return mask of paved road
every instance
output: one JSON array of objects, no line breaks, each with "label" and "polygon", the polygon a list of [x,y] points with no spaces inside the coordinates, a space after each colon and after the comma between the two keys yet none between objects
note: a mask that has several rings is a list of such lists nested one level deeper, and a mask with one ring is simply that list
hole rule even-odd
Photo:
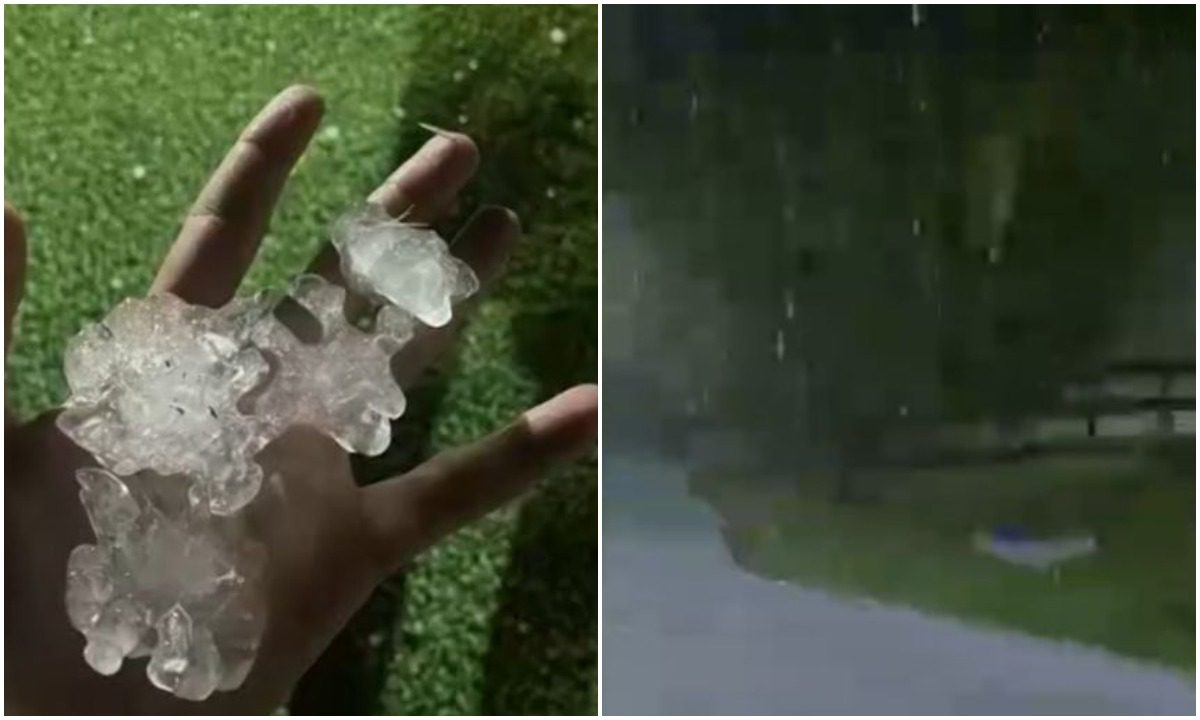
[{"label": "paved road", "polygon": [[849,600],[756,577],[735,567],[717,533],[717,520],[701,502],[688,498],[680,470],[654,461],[604,457],[603,709],[613,714],[770,714],[774,713],[891,714],[1194,714],[1194,679],[1175,672],[1134,663],[1097,650],[1010,633],[985,630],[903,609]]}]

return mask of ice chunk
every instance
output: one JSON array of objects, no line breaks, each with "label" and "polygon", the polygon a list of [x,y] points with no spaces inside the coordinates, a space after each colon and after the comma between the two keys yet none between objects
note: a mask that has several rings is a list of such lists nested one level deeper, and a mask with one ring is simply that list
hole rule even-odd
[{"label": "ice chunk", "polygon": [[368,205],[365,209],[347,214],[334,227],[333,242],[341,256],[341,270],[351,290],[367,297],[381,297],[389,303],[408,312],[427,325],[438,327],[450,322],[452,303],[471,295],[478,289],[478,281],[471,268],[450,253],[446,244],[435,231],[425,226],[407,223],[390,218],[379,206]]},{"label": "ice chunk", "polygon": [[325,432],[349,451],[370,455],[382,453],[391,441],[390,421],[403,413],[406,398],[392,376],[390,360],[397,338],[391,333],[403,333],[402,318],[392,310],[385,321],[388,334],[372,336],[347,323],[344,313],[345,291],[317,276],[307,275],[296,278],[288,294],[319,325],[319,336],[309,343],[301,340],[279,320],[258,324],[251,339],[269,356],[273,367],[270,382],[252,404],[253,414],[275,423],[277,432],[292,424],[305,424]]},{"label": "ice chunk", "polygon": [[113,595],[113,582],[107,571],[111,561],[108,550],[94,545],[81,545],[74,548],[68,559],[68,573],[66,599],[68,614],[74,626],[78,629],[85,632],[95,626],[104,605]]},{"label": "ice chunk", "polygon": [[147,473],[122,479],[100,468],[78,470],[80,493],[101,545],[82,545],[72,552],[68,565],[67,596],[68,613],[74,627],[88,638],[83,654],[90,667],[103,674],[117,673],[126,657],[151,654],[150,677],[156,685],[187,699],[204,699],[220,684],[231,690],[243,681],[257,652],[265,622],[262,597],[263,547],[249,536],[242,520],[212,515],[205,506],[188,503],[184,482]]},{"label": "ice chunk", "polygon": [[129,531],[139,515],[139,508],[127,486],[109,472],[96,468],[82,468],[77,473],[77,480],[81,486],[80,497],[95,533],[98,538],[119,536]]},{"label": "ice chunk", "polygon": [[207,486],[203,495],[210,499],[214,513],[232,513],[253,497],[261,480],[261,470],[251,459],[264,442],[256,420],[239,412],[236,402],[263,377],[268,367],[257,350],[235,342],[229,322],[216,311],[187,304],[172,295],[166,294],[123,301],[100,323],[85,328],[68,346],[64,368],[72,394],[57,421],[59,428],[119,476],[149,470],[162,475],[186,475]]},{"label": "ice chunk", "polygon": [[393,352],[403,346],[415,335],[416,321],[413,315],[392,305],[384,305],[378,312],[375,319],[375,330],[379,335],[384,348]]},{"label": "ice chunk", "polygon": [[139,645],[148,627],[148,613],[146,607],[128,597],[119,597],[106,605],[98,612],[95,622],[87,633],[88,641],[84,651],[85,659],[96,671],[107,675],[119,671],[125,657],[131,654]]},{"label": "ice chunk", "polygon": [[210,631],[205,626],[196,627],[188,613],[179,605],[175,605],[160,618],[156,626],[159,639],[147,667],[147,675],[154,685],[184,699],[203,701],[215,690],[220,678],[218,653]]}]

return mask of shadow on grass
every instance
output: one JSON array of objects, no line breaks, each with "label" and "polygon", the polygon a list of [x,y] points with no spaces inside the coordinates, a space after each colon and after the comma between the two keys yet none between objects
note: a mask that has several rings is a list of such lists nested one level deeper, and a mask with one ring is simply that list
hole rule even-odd
[{"label": "shadow on grass", "polygon": [[490,715],[563,714],[587,714],[595,711],[595,693],[597,606],[597,488],[595,468],[581,465],[560,473],[549,480],[521,511],[497,610],[492,622],[492,634],[484,669],[485,677],[481,711]]},{"label": "shadow on grass", "polygon": [[[598,525],[596,467],[582,462],[548,478],[536,494],[522,507],[496,612],[486,661],[482,711],[489,714],[582,714],[594,712],[597,621]],[[585,304],[577,308],[519,315],[513,322],[522,364],[534,372],[547,396],[575,384],[593,379],[596,366],[596,309]]]}]

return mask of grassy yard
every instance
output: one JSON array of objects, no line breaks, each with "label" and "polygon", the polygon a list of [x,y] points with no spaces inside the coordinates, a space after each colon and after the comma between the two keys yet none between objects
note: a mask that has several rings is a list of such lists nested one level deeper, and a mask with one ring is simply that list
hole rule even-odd
[{"label": "grassy yard", "polygon": [[[694,486],[726,518],[728,539],[739,562],[758,573],[851,594],[867,596],[982,623],[1109,648],[1116,652],[1188,669],[1195,667],[1194,481],[1191,474],[1155,455],[1133,454],[1123,457],[1050,457],[1007,464],[888,473],[870,479],[882,491],[869,503],[839,504],[811,486],[752,492],[726,475],[704,474]],[[1063,566],[1059,577],[1009,565],[973,551],[969,537],[974,530],[1018,522],[1035,534],[1094,532],[1101,551]]]},{"label": "grassy yard", "polygon": [[[588,7],[26,7],[5,9],[5,198],[25,214],[30,236],[29,279],[8,367],[6,397],[17,416],[29,416],[64,398],[60,356],[67,338],[126,296],[143,292],[196,192],[247,120],[278,90],[297,81],[316,86],[329,107],[322,129],[291,179],[245,289],[276,285],[306,265],[334,215],[361,198],[428,136],[416,122],[464,130],[478,139],[484,158],[480,180],[465,201],[509,204],[520,213],[527,236],[504,285],[484,305],[462,340],[453,371],[439,374],[412,394],[397,453],[359,467],[365,482],[403,468],[434,451],[482,435],[528,405],[572,383],[596,378],[596,10]],[[596,488],[594,463],[562,471],[522,507],[506,510],[459,534],[380,591],[301,686],[293,711],[424,713],[592,713],[595,709]]]}]

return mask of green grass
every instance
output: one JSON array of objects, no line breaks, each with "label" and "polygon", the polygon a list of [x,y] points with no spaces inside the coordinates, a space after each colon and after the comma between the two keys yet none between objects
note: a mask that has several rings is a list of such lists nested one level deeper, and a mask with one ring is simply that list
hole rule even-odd
[{"label": "green grass", "polygon": [[[724,476],[710,475],[697,482],[697,489],[728,518],[728,538],[740,562],[757,572],[847,593],[864,595],[986,624],[1105,647],[1119,653],[1189,669],[1195,665],[1194,483],[1191,475],[1164,465],[1160,458],[1144,454],[1125,457],[1051,457],[1011,464],[882,474],[869,480],[881,492],[871,503],[836,503],[831,494],[807,488],[753,493]],[[1063,565],[1059,578],[1010,565],[972,551],[970,533],[1002,523],[1020,523],[1036,533],[1093,532],[1101,543],[1100,553]]]},{"label": "green grass", "polygon": [[[66,339],[128,295],[143,292],[196,192],[247,120],[279,89],[297,81],[317,86],[328,102],[323,129],[293,175],[246,287],[274,286],[304,267],[337,212],[360,199],[427,136],[416,121],[464,130],[478,139],[484,156],[479,182],[465,200],[510,204],[520,213],[527,234],[503,286],[488,300],[461,342],[455,369],[417,390],[404,425],[407,453],[362,468],[367,479],[404,467],[433,451],[480,436],[523,408],[574,382],[596,378],[596,13],[589,7],[25,7],[5,9],[6,198],[23,212],[29,229],[30,267],[5,387],[10,407],[22,418],[51,406],[65,396],[59,361]],[[522,507],[499,512],[434,550],[375,597],[322,663],[327,669],[305,680],[304,703],[335,703],[340,710],[405,713],[522,712],[591,714],[595,711],[596,484],[594,464],[585,463],[560,473]]]}]

